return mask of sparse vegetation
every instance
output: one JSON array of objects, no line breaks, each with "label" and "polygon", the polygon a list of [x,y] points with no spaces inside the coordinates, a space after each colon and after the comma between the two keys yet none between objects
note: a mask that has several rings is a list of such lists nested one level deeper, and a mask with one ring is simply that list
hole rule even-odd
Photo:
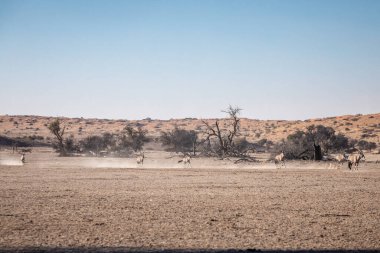
[{"label": "sparse vegetation", "polygon": [[65,147],[64,138],[65,131],[65,127],[62,127],[60,122],[59,119],[57,119],[55,120],[49,124],[48,128],[52,134],[56,137],[56,143],[53,144],[53,148],[62,156],[68,155],[67,154]]},{"label": "sparse vegetation", "polygon": [[120,144],[123,148],[127,148],[127,149],[131,148],[134,151],[141,151],[145,143],[149,141],[147,137],[147,131],[145,130],[141,127],[134,128],[130,126],[126,126],[120,137]]},{"label": "sparse vegetation", "polygon": [[95,135],[89,136],[84,139],[79,143],[81,152],[89,153],[93,152],[97,155],[99,155],[101,150],[102,151],[108,151],[115,150],[116,140],[114,135],[109,133],[106,133],[101,136]]},{"label": "sparse vegetation", "polygon": [[192,130],[189,131],[175,127],[176,128],[170,131],[164,132],[161,133],[161,135],[160,140],[163,145],[166,146],[168,151],[173,151],[178,153],[180,152],[184,154],[192,152],[194,156],[196,154],[196,150],[198,143],[198,137],[196,132]]},{"label": "sparse vegetation", "polygon": [[[240,119],[237,133],[230,146],[229,154],[222,155],[223,151],[229,142],[228,135],[233,129],[233,118],[228,114],[226,109],[227,117],[224,119],[204,120],[217,132],[215,121],[219,123],[219,129],[224,143],[222,145],[217,135],[211,136],[207,140],[207,134],[210,130],[203,121],[190,118],[170,120],[151,120],[147,119],[134,121],[127,121],[128,126],[132,127],[136,130],[141,126],[150,131],[149,138],[158,138],[162,132],[168,133],[173,130],[175,124],[181,129],[196,132],[199,139],[196,147],[197,153],[209,156],[228,157],[239,157],[239,153],[243,150],[237,146],[241,145],[251,147],[253,146],[258,147],[259,140],[263,138],[276,142],[281,142],[281,138],[285,138],[286,142],[286,136],[296,133],[299,130],[306,132],[306,127],[311,124],[304,121],[272,121],[274,120],[263,121],[247,119]],[[68,146],[73,141],[76,147],[80,147],[79,143],[87,137],[94,135],[101,137],[103,133],[108,132],[114,134],[118,144],[118,148],[123,148],[119,143],[124,143],[124,146],[129,146],[130,152],[139,152],[133,150],[139,150],[122,141],[124,133],[126,137],[126,130],[122,128],[126,121],[122,120],[83,119],[77,118],[69,119],[61,119],[61,125],[65,125],[65,134],[63,142],[64,148],[66,144],[65,138],[73,140],[67,142]],[[59,142],[57,138],[53,133],[54,138],[47,139],[47,132],[43,126],[49,127],[50,123],[56,119],[49,117],[13,116],[4,115],[0,117],[1,134],[13,138],[16,136],[24,136],[34,145],[39,145],[45,141],[54,145],[58,150]],[[363,140],[369,142],[378,142],[379,132],[379,128],[378,117],[374,115],[367,115],[363,116],[351,116],[324,118],[322,120],[326,127],[333,127],[338,133],[338,131],[351,139]],[[38,140],[33,137],[34,136],[43,136],[44,140]],[[74,147],[74,151],[67,151],[68,153],[77,152]],[[323,156],[326,152],[325,150],[321,150]],[[171,146],[166,146],[167,150],[171,149]],[[259,149],[267,151],[267,147]],[[335,150],[328,150],[328,154]],[[313,119],[308,122],[315,122],[315,119]],[[160,137],[157,142],[161,142]],[[236,152],[231,152],[234,148]],[[113,152],[117,152],[116,148]]]},{"label": "sparse vegetation", "polygon": [[335,134],[335,130],[330,127],[326,127],[322,125],[312,125],[307,127],[306,131],[298,131],[292,134],[288,135],[287,139],[282,143],[277,144],[274,150],[273,154],[276,154],[283,150],[286,158],[289,159],[306,159],[321,160],[323,155],[327,155],[331,150],[338,151],[343,150],[349,148],[349,142],[348,138],[341,134]]},{"label": "sparse vegetation", "polygon": [[0,146],[14,146],[25,147],[29,147],[33,145],[27,140],[25,140],[18,138],[12,138],[0,135]]},{"label": "sparse vegetation", "polygon": [[377,144],[373,142],[369,142],[364,140],[361,140],[357,142],[357,145],[360,149],[365,150],[371,150],[376,148],[377,146]]}]

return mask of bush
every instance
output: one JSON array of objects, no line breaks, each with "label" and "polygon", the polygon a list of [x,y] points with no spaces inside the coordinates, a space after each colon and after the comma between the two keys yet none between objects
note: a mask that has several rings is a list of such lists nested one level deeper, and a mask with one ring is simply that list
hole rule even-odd
[{"label": "bush", "polygon": [[30,142],[29,141],[13,138],[8,137],[0,135],[0,146],[17,146],[28,147],[32,146]]},{"label": "bush", "polygon": [[163,145],[167,147],[167,151],[173,151],[177,153],[179,152],[184,153],[191,152],[195,153],[196,152],[197,140],[198,138],[196,132],[192,130],[190,131],[182,129],[175,127],[176,128],[171,131],[166,132],[162,132],[161,135],[160,140]]},{"label": "bush", "polygon": [[332,151],[339,151],[348,149],[350,145],[349,139],[342,134],[335,134],[335,130],[330,127],[326,127],[322,125],[318,125],[316,126],[312,125],[308,127],[306,132],[299,130],[292,134],[288,135],[287,139],[281,143],[275,145],[273,150],[273,154],[277,154],[282,151],[284,151],[285,157],[288,159],[314,159],[318,160],[321,159],[323,154],[327,154]]},{"label": "bush", "polygon": [[377,147],[376,143],[372,142],[369,142],[364,140],[360,140],[357,144],[357,145],[360,149],[367,150],[371,150],[376,148]]},{"label": "bush", "polygon": [[236,149],[239,153],[243,153],[243,154],[250,150],[254,149],[254,144],[253,144],[246,140],[246,138],[237,138],[234,143]]},{"label": "bush", "polygon": [[143,147],[146,142],[149,142],[149,140],[146,136],[148,132],[141,127],[137,127],[137,129],[134,128],[130,126],[126,126],[128,127],[125,127],[123,132],[121,136],[121,146],[124,148],[131,148],[133,151],[138,152],[136,151],[141,151]]},{"label": "bush", "polygon": [[96,135],[89,136],[84,139],[80,142],[80,147],[83,152],[93,152],[97,155],[102,151],[106,150],[109,151],[116,149],[115,144],[116,144],[116,140],[114,135],[109,133],[104,133],[102,136]]},{"label": "bush", "polygon": [[74,152],[79,152],[80,148],[79,149],[79,145],[76,144],[73,136],[69,136],[71,137],[66,138],[64,142],[65,147],[67,152],[73,153]]}]

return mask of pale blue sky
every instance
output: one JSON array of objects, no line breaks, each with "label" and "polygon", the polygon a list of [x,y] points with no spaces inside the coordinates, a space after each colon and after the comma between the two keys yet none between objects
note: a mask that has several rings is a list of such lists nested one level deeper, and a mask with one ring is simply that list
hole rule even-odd
[{"label": "pale blue sky", "polygon": [[148,117],[164,119],[190,117],[222,117],[220,110],[231,104],[243,107],[243,117],[265,119],[302,119],[347,114],[380,113],[380,1],[356,0],[261,1],[206,1],[161,1],[157,0],[115,1],[34,1],[0,0],[0,114],[25,114],[59,116],[137,119]]}]

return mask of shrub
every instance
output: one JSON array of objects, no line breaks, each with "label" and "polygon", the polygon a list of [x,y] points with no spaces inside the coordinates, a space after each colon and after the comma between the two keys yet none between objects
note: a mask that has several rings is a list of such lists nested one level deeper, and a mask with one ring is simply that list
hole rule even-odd
[{"label": "shrub", "polygon": [[147,133],[148,132],[141,127],[134,128],[130,126],[126,126],[128,127],[125,127],[121,137],[121,143],[124,148],[129,147],[136,152],[137,151],[141,151],[145,143],[149,141],[150,140],[146,137]]},{"label": "shrub", "polygon": [[197,142],[198,138],[196,132],[192,130],[190,131],[176,127],[172,131],[164,132],[161,133],[161,135],[160,140],[163,145],[167,147],[167,151],[181,152],[182,153],[191,152],[195,153],[196,151]]},{"label": "shrub", "polygon": [[101,151],[107,149],[108,146],[113,143],[109,138],[108,136],[102,135],[104,136],[95,135],[91,135],[80,141],[80,146],[82,151],[85,152],[93,152],[98,155],[100,152]]},{"label": "shrub", "polygon": [[0,135],[0,146],[20,146],[27,147],[31,146],[31,143],[26,140],[24,140],[3,136]]},{"label": "shrub", "polygon": [[370,142],[363,140],[359,140],[361,141],[358,141],[357,145],[360,149],[369,150],[375,149],[377,147],[376,143],[372,142]]},{"label": "shrub", "polygon": [[278,153],[283,150],[287,159],[313,159],[318,160],[322,159],[322,154],[327,154],[331,151],[338,151],[347,149],[350,145],[348,138],[341,134],[335,134],[334,129],[330,127],[326,127],[322,125],[312,125],[308,127],[306,132],[299,130],[292,134],[288,135],[287,139],[281,143],[277,144],[273,150],[273,154]]}]

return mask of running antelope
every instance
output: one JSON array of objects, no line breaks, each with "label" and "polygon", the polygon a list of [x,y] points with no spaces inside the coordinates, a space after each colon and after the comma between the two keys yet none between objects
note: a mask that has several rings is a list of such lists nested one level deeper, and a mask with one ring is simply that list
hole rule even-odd
[{"label": "running antelope", "polygon": [[339,154],[334,157],[337,162],[338,162],[338,166],[342,167],[341,166],[345,163],[343,162],[346,162],[348,157],[347,156],[346,154]]},{"label": "running antelope", "polygon": [[359,151],[359,154],[353,154],[349,155],[348,160],[348,167],[351,171],[352,167],[352,165],[354,165],[354,169],[358,170],[359,163],[361,160],[365,161],[365,157],[363,152],[361,150],[357,150]]},{"label": "running antelope", "polygon": [[136,161],[138,165],[143,165],[144,159],[145,158],[144,153],[141,153],[141,154],[137,156]]},{"label": "running antelope", "polygon": [[285,160],[285,156],[283,150],[280,154],[275,156],[274,161],[277,168],[281,168],[279,167],[284,166],[286,169]]},{"label": "running antelope", "polygon": [[20,159],[23,164],[25,163],[25,154],[22,154]]},{"label": "running antelope", "polygon": [[182,163],[183,162],[185,166],[187,165],[191,167],[191,156],[187,154],[183,159],[178,161],[178,163]]}]

